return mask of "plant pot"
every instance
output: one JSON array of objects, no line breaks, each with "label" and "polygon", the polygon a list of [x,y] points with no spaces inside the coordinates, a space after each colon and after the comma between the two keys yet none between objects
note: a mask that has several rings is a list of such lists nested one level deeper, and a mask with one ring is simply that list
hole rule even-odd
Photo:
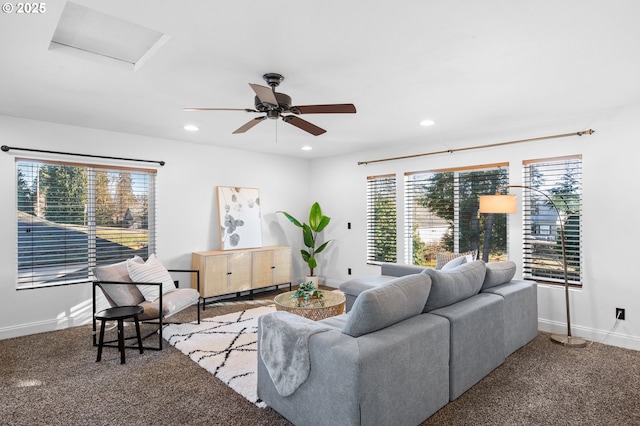
[{"label": "plant pot", "polygon": [[305,276],[305,282],[313,282],[314,285],[317,289],[318,287],[318,278],[320,277],[313,275],[315,276]]}]

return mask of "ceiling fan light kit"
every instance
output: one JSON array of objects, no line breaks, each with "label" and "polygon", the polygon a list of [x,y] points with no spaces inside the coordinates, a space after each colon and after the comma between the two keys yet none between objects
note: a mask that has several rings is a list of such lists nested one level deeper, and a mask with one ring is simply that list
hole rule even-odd
[{"label": "ceiling fan light kit", "polygon": [[300,114],[329,114],[356,113],[355,104],[334,104],[312,105],[293,106],[291,97],[287,94],[276,92],[275,89],[285,78],[279,73],[268,73],[263,75],[263,79],[271,87],[248,83],[255,93],[254,104],[255,109],[221,108],[202,108],[196,107],[184,108],[185,111],[241,111],[253,113],[261,113],[265,115],[253,119],[236,129],[232,134],[244,133],[266,119],[275,119],[282,118],[283,121],[292,125],[315,136],[323,134],[325,130],[299,117]]}]

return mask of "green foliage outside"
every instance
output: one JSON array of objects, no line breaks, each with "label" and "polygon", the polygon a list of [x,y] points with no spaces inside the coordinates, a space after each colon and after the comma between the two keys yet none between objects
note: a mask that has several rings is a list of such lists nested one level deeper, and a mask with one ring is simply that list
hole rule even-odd
[{"label": "green foliage outside", "polygon": [[397,238],[396,217],[395,178],[392,179],[387,179],[386,183],[376,188],[369,194],[369,198],[373,200],[373,209],[369,213],[371,216],[369,220],[369,247],[373,249],[373,257],[368,260],[379,262],[397,262],[397,247],[396,242]]},{"label": "green foliage outside", "polygon": [[[413,239],[413,262],[418,265],[433,266],[435,262],[435,252],[440,251],[461,252],[477,250],[480,258],[486,261],[499,259],[506,255],[506,215],[478,215],[479,195],[494,194],[497,188],[507,183],[507,171],[503,169],[463,172],[458,173],[456,186],[456,177],[453,172],[432,173],[423,183],[416,184],[421,192],[417,199],[417,205],[424,208],[437,218],[446,220],[448,229],[439,242],[429,245],[422,242],[414,226]],[[456,202],[458,214],[456,221]]]}]

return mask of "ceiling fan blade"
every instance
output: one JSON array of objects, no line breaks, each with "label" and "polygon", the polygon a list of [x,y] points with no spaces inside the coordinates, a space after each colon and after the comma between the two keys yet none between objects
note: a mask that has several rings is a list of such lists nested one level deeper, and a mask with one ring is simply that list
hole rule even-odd
[{"label": "ceiling fan blade", "polygon": [[232,133],[234,134],[243,133],[247,131],[259,123],[267,118],[266,116],[260,116],[262,117],[257,117],[251,120],[233,132]]},{"label": "ceiling fan blade", "polygon": [[282,116],[282,119],[286,122],[295,126],[315,136],[321,135],[327,131],[313,124],[294,115],[288,115],[286,116]]},{"label": "ceiling fan blade", "polygon": [[356,113],[356,109],[355,105],[351,104],[328,104],[324,105],[313,105],[295,106],[291,107],[291,111],[297,114],[317,114],[340,113]]},{"label": "ceiling fan blade", "polygon": [[273,105],[277,107],[278,106],[278,102],[272,89],[268,87],[250,83],[249,84],[256,94],[262,103],[267,103]]},{"label": "ceiling fan blade", "polygon": [[259,111],[253,109],[243,108],[245,109],[237,108],[215,108],[190,107],[186,108],[183,108],[183,111],[237,111],[254,112],[258,113]]}]

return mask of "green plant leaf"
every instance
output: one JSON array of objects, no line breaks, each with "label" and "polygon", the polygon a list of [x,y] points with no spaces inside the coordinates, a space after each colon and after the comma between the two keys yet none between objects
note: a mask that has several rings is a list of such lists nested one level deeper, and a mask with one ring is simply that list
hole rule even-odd
[{"label": "green plant leaf", "polygon": [[303,261],[308,262],[311,256],[310,253],[305,250],[301,250],[301,254]]},{"label": "green plant leaf", "polygon": [[315,269],[317,266],[317,262],[315,258],[311,257],[307,260],[308,265],[311,269]]},{"label": "green plant leaf", "polygon": [[320,232],[329,224],[330,220],[330,218],[326,216],[322,216],[322,217],[316,229],[315,230],[316,232]]},{"label": "green plant leaf", "polygon": [[279,211],[275,213],[281,213],[286,216],[288,220],[296,226],[302,228],[303,226],[299,221],[292,216],[286,212],[282,211]]},{"label": "green plant leaf", "polygon": [[303,224],[303,238],[305,246],[309,248],[313,249],[315,245],[315,242],[312,230],[307,223]]},{"label": "green plant leaf", "polygon": [[317,229],[321,222],[323,216],[322,213],[321,208],[318,202],[315,202],[312,206],[310,210],[309,217],[309,225],[313,230],[317,232],[319,230]]},{"label": "green plant leaf", "polygon": [[316,254],[322,252],[327,246],[331,241],[332,240],[329,240],[316,249],[315,252]]}]

